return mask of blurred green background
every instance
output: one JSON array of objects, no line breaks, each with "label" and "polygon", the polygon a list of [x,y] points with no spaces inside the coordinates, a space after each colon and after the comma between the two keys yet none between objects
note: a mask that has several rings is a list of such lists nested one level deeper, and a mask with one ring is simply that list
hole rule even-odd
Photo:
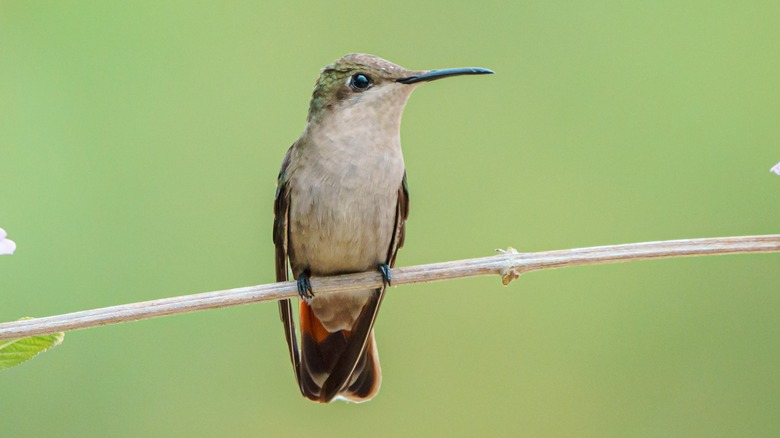
[{"label": "blurred green background", "polygon": [[[16,255],[0,258],[0,322],[273,281],[271,229],[274,181],[284,152],[303,128],[311,90],[320,68],[347,52],[369,52],[414,69],[479,66],[495,69],[496,76],[450,79],[421,87],[409,101],[402,130],[413,207],[399,266],[489,255],[507,245],[531,251],[655,240],[780,232],[780,179],[768,171],[780,158],[780,3],[776,1],[536,2],[396,2],[136,2],[0,1],[0,224],[18,244]],[[777,436],[780,432],[780,254],[692,258],[529,273],[506,289],[493,277],[391,289],[375,326],[385,379],[377,399],[363,405],[316,405],[303,400],[295,387],[275,303],[266,303],[68,333],[62,346],[0,376],[2,436],[48,437],[231,436],[371,434],[377,436]]]}]

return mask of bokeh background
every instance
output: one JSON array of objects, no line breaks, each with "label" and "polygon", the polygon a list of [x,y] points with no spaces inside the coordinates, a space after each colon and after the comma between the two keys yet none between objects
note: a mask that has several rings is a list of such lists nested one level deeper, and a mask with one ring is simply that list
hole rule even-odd
[{"label": "bokeh background", "polygon": [[[311,89],[321,67],[348,52],[369,52],[414,69],[474,66],[494,68],[496,76],[450,79],[421,87],[409,101],[402,130],[413,207],[399,266],[489,255],[508,246],[534,251],[656,240],[780,232],[780,178],[768,171],[780,158],[780,5],[777,1],[537,2],[286,2],[122,2],[0,1],[0,224],[18,244],[17,254],[0,258],[0,322],[273,281],[271,210],[275,179],[283,154],[303,128]],[[393,288],[375,325],[385,379],[377,399],[362,405],[308,403],[296,391],[275,303],[257,304],[68,333],[62,346],[0,376],[2,436],[56,437],[385,435],[392,436],[777,436],[780,432],[780,255],[766,254],[655,261],[531,273],[505,288],[493,277]]]}]

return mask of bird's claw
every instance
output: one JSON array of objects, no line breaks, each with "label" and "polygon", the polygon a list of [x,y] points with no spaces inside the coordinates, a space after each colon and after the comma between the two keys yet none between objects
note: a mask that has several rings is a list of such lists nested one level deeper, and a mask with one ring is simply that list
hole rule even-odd
[{"label": "bird's claw", "polygon": [[383,282],[385,286],[391,286],[391,281],[392,281],[390,268],[388,264],[382,264],[380,265],[379,265],[378,269],[382,277]]},{"label": "bird's claw", "polygon": [[309,303],[314,296],[310,280],[310,275],[307,271],[299,275],[297,279],[297,290],[300,297],[307,302]]}]

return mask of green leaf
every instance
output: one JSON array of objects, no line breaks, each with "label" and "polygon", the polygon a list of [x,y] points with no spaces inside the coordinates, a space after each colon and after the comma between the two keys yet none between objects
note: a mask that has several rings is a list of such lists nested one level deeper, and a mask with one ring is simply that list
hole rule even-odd
[{"label": "green leaf", "polygon": [[0,371],[8,369],[20,364],[51,348],[55,347],[63,341],[64,337],[64,333],[60,332],[54,334],[7,340],[0,340]]}]

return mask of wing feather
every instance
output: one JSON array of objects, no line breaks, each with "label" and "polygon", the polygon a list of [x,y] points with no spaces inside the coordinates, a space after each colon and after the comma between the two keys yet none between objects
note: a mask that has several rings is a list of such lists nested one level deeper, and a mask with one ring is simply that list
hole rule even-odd
[{"label": "wing feather", "polygon": [[[290,194],[287,177],[287,169],[290,161],[290,157],[293,146],[285,154],[277,180],[277,185],[274,204],[274,215],[273,240],[275,247],[275,269],[277,282],[288,281],[289,277],[288,260],[288,223],[290,199]],[[300,359],[292,304],[290,299],[285,299],[278,302],[280,317],[283,324],[291,362],[293,366],[297,383],[300,388]]]}]

